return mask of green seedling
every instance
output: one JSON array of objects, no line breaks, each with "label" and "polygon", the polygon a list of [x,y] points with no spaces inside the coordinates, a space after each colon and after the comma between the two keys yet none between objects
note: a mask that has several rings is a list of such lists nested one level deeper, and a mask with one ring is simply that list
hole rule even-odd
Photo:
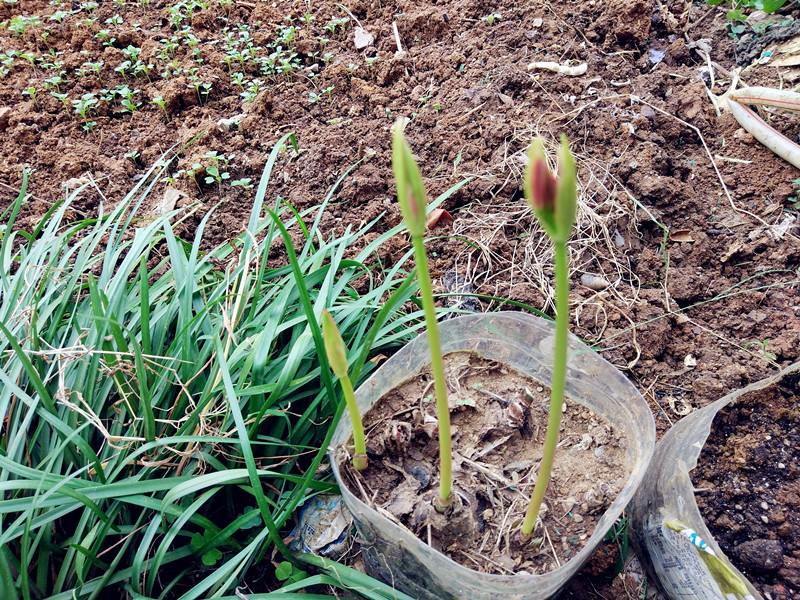
[{"label": "green seedling", "polygon": [[29,95],[34,101],[38,109],[40,110],[40,106],[37,99],[38,91],[35,87],[32,86],[20,92],[24,95]]},{"label": "green seedling", "polygon": [[231,181],[231,187],[240,187],[246,191],[250,190],[254,187],[251,182],[251,178],[244,178]]},{"label": "green seedling", "polygon": [[437,411],[440,464],[440,491],[433,502],[437,512],[445,512],[452,503],[452,458],[449,410],[442,353],[424,241],[426,226],[426,194],[419,168],[403,135],[401,121],[395,124],[392,154],[392,162],[396,182],[398,202],[412,241],[416,263],[430,351]]},{"label": "green seedling", "polygon": [[237,72],[232,74],[231,78],[233,84],[239,86],[244,93],[245,90],[245,85],[247,81],[244,74],[241,72]]},{"label": "green seedling", "polygon": [[158,96],[152,99],[150,103],[155,104],[160,107],[166,118],[169,123],[170,120],[169,114],[167,111],[166,106],[166,102],[163,97]]},{"label": "green seedling", "polygon": [[502,15],[497,13],[493,14],[487,15],[481,18],[481,21],[485,21],[488,25],[492,25],[496,22],[494,21],[499,21],[502,17]]},{"label": "green seedling", "polygon": [[769,338],[767,338],[763,341],[752,341],[745,344],[744,349],[747,350],[751,346],[756,346],[760,347],[765,357],[769,360],[774,362],[777,358],[776,354],[767,351],[767,343],[769,342]]},{"label": "green seedling", "polygon": [[543,499],[551,476],[561,420],[566,378],[569,313],[569,289],[567,241],[574,225],[577,209],[576,165],[566,138],[562,135],[558,156],[558,180],[548,169],[543,141],[537,139],[531,144],[525,176],[525,195],[543,229],[554,244],[556,288],[556,331],[550,407],[546,437],[539,473],[521,529],[522,539],[529,539],[535,527]]},{"label": "green seedling", "polygon": [[51,95],[60,101],[64,107],[65,110],[69,115],[70,101],[67,93],[60,93],[51,91]]},{"label": "green seedling", "polygon": [[332,316],[327,310],[323,310],[322,323],[323,337],[325,350],[331,369],[340,382],[352,424],[354,445],[353,466],[356,470],[364,470],[368,464],[364,429],[354,393],[353,386],[348,374],[348,365],[345,344]]},{"label": "green seedling", "polygon": [[619,518],[612,527],[608,530],[603,539],[604,542],[616,544],[619,552],[613,574],[614,578],[623,571],[626,563],[629,551],[629,539],[627,526],[628,524],[628,516]]},{"label": "green seedling", "polygon": [[35,28],[40,26],[40,20],[38,16],[27,17],[22,15],[12,18],[8,23],[8,29],[16,36],[21,37],[31,28]]},{"label": "green seedling", "polygon": [[227,172],[220,172],[218,165],[209,165],[205,170],[208,176],[204,178],[207,184],[212,184],[215,180],[217,183],[221,192],[222,186],[222,182],[230,178],[230,174]]},{"label": "green seedling", "polygon": [[61,10],[56,10],[49,18],[50,21],[57,21],[58,23],[62,23],[65,17],[71,13]]},{"label": "green seedling", "polygon": [[788,0],[706,0],[706,4],[711,5],[718,5],[727,2],[737,9],[746,8],[750,8],[764,11],[766,13],[773,13],[782,7]]},{"label": "green seedling", "polygon": [[200,192],[202,196],[202,190],[198,182],[196,177],[198,173],[204,170],[203,164],[198,163],[194,163],[190,169],[184,171],[183,174],[184,174],[192,179],[199,192]]},{"label": "green seedling", "polygon": [[57,75],[44,80],[44,84],[47,89],[51,91],[55,89],[56,92],[60,92],[60,84],[64,82],[60,75]]},{"label": "green seedling", "polygon": [[19,56],[21,58],[28,61],[31,67],[35,68],[36,66],[36,61],[38,57],[37,55],[30,53],[20,53]]},{"label": "green seedling", "polygon": [[94,36],[101,40],[102,45],[106,47],[111,47],[116,42],[116,38],[112,36],[110,30],[101,30]]},{"label": "green seedling", "polygon": [[118,86],[117,91],[121,99],[120,102],[121,106],[126,110],[132,113],[136,111],[142,104],[135,102],[134,95],[139,93],[140,89],[132,90],[126,85],[122,86]]},{"label": "green seedling", "polygon": [[93,62],[86,62],[82,65],[84,69],[90,70],[94,72],[101,86],[103,85],[100,73],[101,68],[104,64],[104,61]]},{"label": "green seedling", "polygon": [[139,152],[136,150],[134,150],[130,152],[125,154],[124,157],[130,159],[134,166],[138,167],[139,165],[139,161],[141,156]]},{"label": "green seedling", "polygon": [[[89,122],[88,117],[88,113],[99,102],[94,93],[88,93],[83,95],[81,99],[76,100],[72,100],[72,104],[75,108],[75,112],[80,115],[84,122],[84,126],[88,125]],[[90,127],[87,131],[92,129]]]},{"label": "green seedling", "polygon": [[787,201],[794,203],[794,208],[796,211],[800,211],[800,178],[793,180],[792,184],[795,188],[794,195],[787,198]]}]

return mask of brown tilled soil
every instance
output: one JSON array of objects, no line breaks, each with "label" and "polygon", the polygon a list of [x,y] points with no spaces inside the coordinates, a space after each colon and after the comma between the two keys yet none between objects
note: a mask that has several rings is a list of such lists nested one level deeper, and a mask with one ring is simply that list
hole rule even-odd
[{"label": "brown tilled soil", "polygon": [[[532,136],[539,134],[550,142],[565,132],[578,156],[582,203],[577,231],[571,243],[572,331],[591,343],[629,376],[650,402],[660,433],[692,410],[797,360],[800,346],[800,247],[796,222],[799,172],[745,133],[717,98],[729,89],[734,69],[754,65],[740,74],[742,84],[789,88],[800,79],[799,67],[757,63],[764,41],[778,42],[800,13],[791,9],[747,31],[738,43],[729,34],[724,7],[680,0],[603,0],[560,2],[496,0],[345,0],[343,4],[280,0],[212,2],[173,27],[165,0],[151,0],[149,4],[102,2],[90,12],[77,1],[56,6],[41,0],[0,3],[0,23],[21,15],[40,15],[40,24],[22,31],[0,27],[0,58],[19,50],[0,82],[0,212],[8,206],[21,186],[23,166],[34,170],[21,222],[31,228],[70,185],[94,181],[72,204],[75,218],[95,215],[100,202],[115,204],[167,149],[198,139],[180,153],[170,170],[183,204],[202,203],[180,234],[190,239],[202,212],[222,202],[206,231],[206,246],[223,241],[243,230],[256,190],[229,184],[248,177],[255,187],[271,148],[284,133],[294,131],[300,153],[289,147],[279,155],[267,195],[270,204],[279,196],[299,210],[318,205],[338,178],[355,165],[334,194],[321,228],[332,233],[380,217],[373,235],[399,223],[390,166],[390,126],[399,116],[411,119],[405,130],[433,198],[468,176],[473,178],[443,204],[455,219],[432,230],[429,246],[440,292],[442,275],[452,270],[469,281],[477,293],[518,302],[552,313],[552,252],[521,197],[524,152]],[[617,559],[610,543],[565,594],[567,598],[628,599],[640,589],[632,576],[606,580]],[[279,45],[277,25],[289,25],[288,15],[297,29],[292,42],[297,64],[291,73],[261,74],[259,62],[226,60],[227,47],[264,58]],[[66,94],[69,103],[93,92],[99,100],[87,117],[96,124],[87,132],[71,104],[66,109],[50,91]],[[231,155],[223,185],[205,183],[210,151]],[[138,50],[150,76],[118,73],[130,45]],[[137,110],[126,110],[119,99],[101,99],[127,80]],[[387,262],[408,250],[408,241],[398,236],[378,251]],[[260,91],[249,101],[231,76],[238,71],[248,81],[261,78]],[[777,126],[794,139],[800,131],[800,120],[792,114],[774,116]],[[353,35],[358,23],[375,41],[357,51]],[[528,67],[536,61],[571,66],[568,73]],[[172,51],[168,40],[188,25],[194,38],[182,34]],[[483,299],[480,310],[496,310],[499,300]],[[105,46],[98,36],[103,29],[114,41]],[[63,70],[57,90],[47,81]],[[219,121],[235,117],[239,126],[227,127]],[[101,63],[98,75],[83,63]],[[348,18],[332,32],[325,25]],[[151,99],[163,97],[166,114]],[[199,164],[194,180],[185,174]],[[160,198],[168,182],[153,191]]]}]

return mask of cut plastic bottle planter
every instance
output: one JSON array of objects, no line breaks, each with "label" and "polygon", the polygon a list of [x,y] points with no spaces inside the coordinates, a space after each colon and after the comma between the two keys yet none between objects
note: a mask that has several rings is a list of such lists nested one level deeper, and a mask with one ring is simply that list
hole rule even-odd
[{"label": "cut plastic bottle planter", "polygon": [[[407,529],[389,520],[361,500],[345,486],[337,464],[336,448],[347,442],[352,432],[349,419],[341,419],[332,440],[331,460],[335,476],[347,505],[353,515],[362,542],[362,554],[367,572],[419,600],[543,600],[554,597],[589,558],[630,500],[644,475],[652,455],[655,441],[655,424],[649,407],[638,391],[618,370],[575,337],[570,335],[566,392],[569,399],[595,411],[624,433],[627,439],[627,456],[632,467],[623,490],[601,517],[595,530],[578,553],[559,568],[541,575],[501,575],[481,573],[461,565],[427,545]],[[522,313],[501,312],[465,316],[445,321],[439,324],[443,354],[459,351],[475,352],[484,359],[499,361],[549,387],[552,373],[552,360],[555,328],[550,321]],[[362,414],[387,392],[416,375],[430,361],[426,336],[424,332],[383,364],[355,393]]]}]

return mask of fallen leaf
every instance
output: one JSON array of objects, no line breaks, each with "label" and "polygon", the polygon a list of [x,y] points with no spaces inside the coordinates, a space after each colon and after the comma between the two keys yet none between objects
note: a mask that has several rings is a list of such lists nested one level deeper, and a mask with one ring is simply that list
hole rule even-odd
[{"label": "fallen leaf", "polygon": [[431,229],[441,222],[444,224],[451,224],[454,222],[454,218],[444,209],[437,208],[431,211],[427,217],[426,226],[427,229]]},{"label": "fallen leaf", "polygon": [[370,363],[371,362],[377,366],[382,362],[388,359],[387,355],[379,354],[370,359]]},{"label": "fallen leaf", "polygon": [[727,261],[744,247],[743,243],[738,240],[736,240],[720,258],[720,261],[723,263],[727,262]]},{"label": "fallen leaf", "polygon": [[669,240],[673,242],[677,242],[681,243],[688,242],[693,242],[695,241],[692,236],[690,230],[684,229],[672,231],[669,236]]}]

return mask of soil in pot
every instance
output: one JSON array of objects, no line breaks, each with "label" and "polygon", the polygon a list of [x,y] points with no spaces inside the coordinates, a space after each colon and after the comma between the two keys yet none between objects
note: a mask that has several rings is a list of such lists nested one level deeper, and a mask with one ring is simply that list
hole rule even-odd
[{"label": "soil in pot", "polygon": [[768,600],[800,600],[800,402],[800,374],[790,374],[768,388],[742,395],[738,401],[722,409],[715,418],[711,432],[692,474],[699,509],[712,534],[726,555]]},{"label": "soil in pot", "polygon": [[496,574],[541,573],[552,570],[576,554],[595,529],[595,524],[623,487],[632,467],[626,459],[625,435],[593,411],[571,400],[566,402],[554,472],[545,500],[544,526],[536,529],[533,542],[522,545],[517,532],[537,475],[544,442],[549,404],[549,389],[505,365],[463,351],[445,355],[453,443],[454,511],[443,518],[432,507],[432,499],[438,492],[439,454],[432,375],[427,369],[382,397],[364,416],[369,462],[367,470],[357,473],[349,462],[340,466],[351,490],[386,516],[404,525],[427,543],[468,568]]}]

